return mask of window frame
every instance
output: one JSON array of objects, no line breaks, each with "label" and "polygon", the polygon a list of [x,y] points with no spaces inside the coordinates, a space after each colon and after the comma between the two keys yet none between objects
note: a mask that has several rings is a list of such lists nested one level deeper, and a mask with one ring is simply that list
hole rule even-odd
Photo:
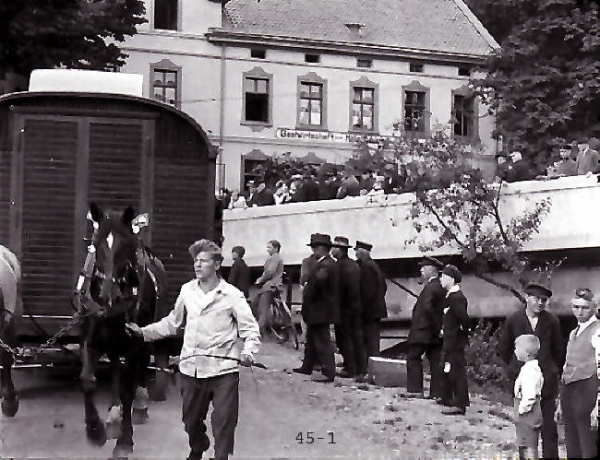
[{"label": "window frame", "polygon": [[[152,29],[158,31],[169,31],[174,32],[181,31],[182,25],[182,18],[181,9],[182,0],[154,0],[153,4],[152,19]],[[176,29],[156,28],[156,15],[157,9],[156,4],[160,1],[176,1]]]},{"label": "window frame", "polygon": [[[242,107],[241,120],[240,124],[244,126],[249,126],[254,131],[259,131],[265,128],[273,126],[272,114],[273,98],[273,75],[266,72],[261,67],[256,67],[244,73],[243,71],[241,84],[242,100]],[[267,110],[268,112],[267,121],[260,121],[246,120],[246,113],[247,101],[245,85],[247,79],[259,79],[268,81],[268,91],[267,89],[268,99]]]},{"label": "window frame", "polygon": [[469,142],[480,142],[479,133],[479,112],[478,108],[479,104],[477,96],[471,91],[467,85],[463,85],[462,87],[451,91],[451,119],[455,119],[458,121],[456,114],[455,101],[455,96],[461,96],[465,98],[470,98],[472,106],[471,125],[471,133],[466,135],[455,134],[455,124],[452,124],[451,133],[452,137],[457,140]]},{"label": "window frame", "polygon": [[[430,107],[430,89],[419,82],[415,80],[409,84],[402,87],[402,124],[403,130],[406,134],[410,133],[412,135],[422,135],[427,136],[431,133],[430,118],[431,114]],[[413,92],[419,92],[424,93],[423,123],[424,131],[410,130],[406,130],[406,91]]]},{"label": "window frame", "polygon": [[240,192],[247,192],[249,191],[246,187],[247,182],[252,179],[259,176],[250,172],[246,172],[246,164],[251,162],[255,163],[252,169],[260,164],[264,164],[269,158],[262,150],[258,149],[254,149],[246,154],[241,155],[240,159],[241,163],[240,172],[240,186],[239,188]]},{"label": "window frame", "polygon": [[[369,58],[357,58],[356,61],[356,67],[360,69],[369,69],[373,68],[374,63],[373,59]],[[362,64],[367,64],[365,65],[360,65]]]},{"label": "window frame", "polygon": [[409,62],[409,72],[412,73],[424,73],[425,69],[424,67],[424,63],[418,62]]},{"label": "window frame", "polygon": [[[374,82],[363,76],[360,79],[350,82],[349,101],[349,132],[354,133],[364,133],[375,134],[379,132],[379,105],[378,94],[379,84]],[[358,128],[354,126],[353,121],[354,93],[356,88],[369,89],[373,91],[372,127],[371,129],[365,128]]]},{"label": "window frame", "polygon": [[[250,56],[252,59],[256,59],[265,60],[266,58],[267,50],[263,48],[250,48]],[[253,54],[259,54],[262,56],[257,56]]]},{"label": "window frame", "polygon": [[175,107],[179,109],[181,108],[182,71],[182,67],[178,66],[168,59],[164,59],[158,62],[150,64],[149,98],[155,100],[159,100],[154,97],[155,81],[156,80],[155,75],[158,72],[174,72],[176,75],[176,86],[175,90],[176,98],[176,102],[174,105],[164,101],[158,101]]},{"label": "window frame", "polygon": [[[297,109],[296,126],[298,129],[317,130],[327,130],[327,80],[326,80],[319,76],[314,72],[309,72],[311,73],[297,77]],[[302,96],[301,92],[303,84],[321,85],[321,121],[320,125],[308,124],[301,123],[301,108]]]}]

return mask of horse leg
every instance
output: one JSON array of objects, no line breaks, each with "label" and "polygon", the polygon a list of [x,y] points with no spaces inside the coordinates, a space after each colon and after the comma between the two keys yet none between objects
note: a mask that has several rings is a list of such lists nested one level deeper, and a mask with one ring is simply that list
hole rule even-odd
[{"label": "horse leg", "polygon": [[121,430],[113,452],[113,458],[122,458],[133,452],[133,444],[132,406],[134,398],[136,386],[136,375],[135,354],[130,352],[126,358],[124,368],[121,377],[120,388],[121,404],[123,412],[121,424]]},{"label": "horse leg", "polygon": [[82,370],[80,375],[80,379],[84,396],[85,414],[86,432],[88,440],[94,445],[101,446],[105,444],[107,439],[104,424],[99,415],[95,402],[96,379],[95,374],[100,352],[89,345],[87,338],[83,343],[81,357],[82,355]]},{"label": "horse leg", "polygon": [[147,422],[149,417],[148,408],[148,404],[149,396],[147,386],[147,367],[150,362],[150,351],[148,345],[142,345],[138,356],[135,360],[135,364],[136,368],[135,372],[137,379],[137,387],[135,390],[135,395],[132,406],[132,420],[133,424],[143,424]]},{"label": "horse leg", "polygon": [[14,417],[18,411],[19,403],[12,378],[12,370],[13,358],[11,354],[4,350],[0,350],[0,361],[2,368],[0,371],[0,389],[1,409],[3,414],[8,417]]},{"label": "horse leg", "polygon": [[121,369],[121,365],[119,357],[109,353],[111,384],[111,396],[109,409],[106,424],[107,437],[110,439],[116,439],[119,433],[122,415],[122,412],[120,404],[120,389]]}]

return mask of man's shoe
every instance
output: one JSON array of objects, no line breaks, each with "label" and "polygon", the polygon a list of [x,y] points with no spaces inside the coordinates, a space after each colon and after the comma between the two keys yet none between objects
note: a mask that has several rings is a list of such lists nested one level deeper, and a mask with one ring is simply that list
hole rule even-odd
[{"label": "man's shoe", "polygon": [[449,406],[451,405],[446,402],[445,402],[443,398],[437,397],[435,399],[435,403],[438,405]]},{"label": "man's shoe", "polygon": [[455,407],[449,407],[445,409],[444,409],[440,412],[444,415],[465,415],[466,413],[466,408],[464,408],[453,406]]},{"label": "man's shoe", "polygon": [[366,383],[367,381],[367,374],[357,374],[354,379],[356,383]]},{"label": "man's shoe", "polygon": [[330,383],[334,382],[334,377],[327,377],[323,375],[319,375],[321,376],[316,376],[312,378],[313,383],[314,382],[325,383]]},{"label": "man's shoe", "polygon": [[406,395],[407,397],[412,398],[421,399],[425,399],[424,393],[422,392],[407,392]]},{"label": "man's shoe", "polygon": [[354,376],[354,374],[349,373],[347,370],[343,369],[341,371],[337,371],[336,374],[338,376],[342,378],[353,378]]},{"label": "man's shoe", "polygon": [[294,368],[293,371],[295,373],[307,375],[311,375],[312,373],[313,372],[302,367],[298,367],[300,368]]}]

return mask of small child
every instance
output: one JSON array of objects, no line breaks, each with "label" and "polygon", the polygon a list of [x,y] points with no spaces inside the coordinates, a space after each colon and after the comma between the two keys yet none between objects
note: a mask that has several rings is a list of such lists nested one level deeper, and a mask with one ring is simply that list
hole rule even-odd
[{"label": "small child", "polygon": [[515,341],[515,354],[518,360],[524,363],[515,382],[514,391],[515,423],[517,443],[519,447],[519,459],[538,459],[538,442],[542,421],[542,415],[540,403],[541,393],[544,379],[536,358],[540,347],[539,339],[534,335],[528,334],[518,336]]}]

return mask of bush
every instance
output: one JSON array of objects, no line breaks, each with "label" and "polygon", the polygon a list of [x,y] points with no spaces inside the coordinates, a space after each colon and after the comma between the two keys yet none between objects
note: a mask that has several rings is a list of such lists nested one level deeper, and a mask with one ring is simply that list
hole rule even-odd
[{"label": "bush", "polygon": [[478,387],[484,390],[492,388],[504,392],[508,392],[510,383],[503,370],[504,364],[498,353],[498,346],[501,329],[496,327],[492,322],[481,319],[471,331],[470,336],[470,342],[465,352],[469,382],[473,382]]}]

